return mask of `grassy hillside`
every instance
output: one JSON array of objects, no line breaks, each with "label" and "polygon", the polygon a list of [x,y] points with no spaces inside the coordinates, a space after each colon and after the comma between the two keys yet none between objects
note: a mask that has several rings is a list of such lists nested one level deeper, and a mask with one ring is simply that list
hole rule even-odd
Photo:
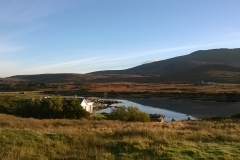
[{"label": "grassy hillside", "polygon": [[6,160],[15,159],[80,159],[112,160],[117,159],[123,160],[138,159],[147,159],[151,160],[158,159],[212,159],[239,159],[240,137],[239,138],[240,125],[239,120],[205,121],[189,121],[166,123],[150,122],[152,123],[139,123],[112,121],[99,121],[77,120],[46,120],[26,119],[0,114],[0,154],[1,158]]}]

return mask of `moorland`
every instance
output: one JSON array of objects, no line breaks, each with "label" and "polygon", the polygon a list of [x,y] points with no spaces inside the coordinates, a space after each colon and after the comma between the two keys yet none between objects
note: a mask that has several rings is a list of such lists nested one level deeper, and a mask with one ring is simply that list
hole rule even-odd
[{"label": "moorland", "polygon": [[239,159],[240,139],[239,135],[240,127],[239,119],[233,119],[229,118],[217,120],[191,121],[183,121],[167,123],[151,122],[146,123],[138,122],[127,122],[103,120],[104,121],[82,120],[71,120],[61,119],[41,120],[30,118],[21,118],[0,114],[0,155],[3,160],[12,159],[95,159],[99,160],[124,159],[147,159],[151,160],[156,159],[217,159]]},{"label": "moorland", "polygon": [[[107,120],[96,121],[92,119],[44,119],[22,118],[4,114],[0,114],[0,156],[4,159],[239,159],[240,139],[239,134],[240,128],[239,115],[232,117],[216,117],[201,120],[191,121],[179,121],[165,123],[153,122],[131,122]],[[117,71],[102,71],[85,74],[53,74],[31,75],[20,75],[0,79],[0,85],[1,97],[12,97],[32,99],[46,96],[65,95],[91,97],[89,96],[116,98],[137,98],[151,99],[155,98],[180,99],[220,102],[228,103],[233,102],[237,104],[240,100],[240,49],[216,49],[205,51],[198,51],[185,56],[170,59],[137,66],[129,69]],[[217,113],[219,111],[218,106],[214,106]],[[203,81],[214,83],[199,83]]]},{"label": "moorland", "polygon": [[236,102],[240,101],[240,73],[240,49],[215,49],[211,50],[196,51],[190,54],[165,60],[144,64],[131,68],[123,70],[119,70],[101,71],[84,74],[50,74],[28,75],[18,75],[4,78],[0,78],[0,91],[4,92],[21,91],[40,91],[51,94],[93,96],[103,97],[105,95],[118,98],[125,97],[147,97],[145,98],[158,97],[189,98],[204,100],[221,101],[229,101]]}]

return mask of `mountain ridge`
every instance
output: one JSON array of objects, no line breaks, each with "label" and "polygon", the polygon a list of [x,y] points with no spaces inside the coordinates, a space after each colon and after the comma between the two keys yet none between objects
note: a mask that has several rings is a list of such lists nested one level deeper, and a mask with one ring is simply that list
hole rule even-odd
[{"label": "mountain ridge", "polygon": [[18,81],[33,82],[47,82],[51,83],[70,82],[124,82],[122,81],[131,82],[165,82],[163,83],[174,82],[178,83],[187,82],[195,82],[200,79],[219,82],[220,83],[239,83],[240,75],[240,48],[235,49],[221,49],[201,50],[193,52],[189,54],[160,61],[144,64],[127,69],[123,70],[116,70],[98,71],[85,74],[64,73],[56,74],[21,75],[13,76],[6,78],[0,78],[1,81],[14,80]]},{"label": "mountain ridge", "polygon": [[[184,63],[189,63],[189,60],[201,61],[208,62],[225,64],[232,65],[232,64],[236,65],[236,64],[240,65],[240,49],[214,49],[210,50],[202,50],[193,52],[187,55],[172,58],[160,61],[154,62],[148,64],[144,64],[131,68],[124,70],[120,70],[100,71],[90,73],[92,74],[117,74],[144,74],[140,72],[143,70],[145,71],[148,70],[148,73],[165,75],[168,74],[175,74],[173,70],[178,70],[189,69],[200,66],[198,65],[200,64],[189,64],[188,66]],[[220,56],[216,56],[216,54],[220,54]],[[208,58],[208,60],[205,59]],[[151,71],[154,70],[154,72]],[[180,66],[181,68],[178,67]]]}]

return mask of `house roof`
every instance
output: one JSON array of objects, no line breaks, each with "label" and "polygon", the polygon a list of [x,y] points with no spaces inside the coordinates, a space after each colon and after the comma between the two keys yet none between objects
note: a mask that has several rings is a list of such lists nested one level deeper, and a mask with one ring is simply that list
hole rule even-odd
[{"label": "house roof", "polygon": [[86,104],[92,103],[94,102],[90,102],[84,98],[78,98],[81,103],[84,101]]}]

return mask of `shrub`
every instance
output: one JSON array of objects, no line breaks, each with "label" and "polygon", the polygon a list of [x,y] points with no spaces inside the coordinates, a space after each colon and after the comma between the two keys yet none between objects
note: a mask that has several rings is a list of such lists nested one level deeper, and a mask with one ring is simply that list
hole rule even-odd
[{"label": "shrub", "polygon": [[129,117],[129,115],[127,111],[125,106],[121,106],[115,109],[112,109],[111,113],[109,114],[109,118],[113,120],[118,120],[127,121]]},{"label": "shrub", "polygon": [[127,109],[129,116],[128,122],[129,121],[134,121],[149,122],[150,120],[150,115],[148,113],[142,112],[136,107],[128,107]]},{"label": "shrub", "polygon": [[141,111],[136,107],[128,106],[130,107],[121,106],[117,108],[112,110],[110,114],[109,115],[109,119],[115,120],[128,121],[135,121],[144,122],[148,122],[150,121],[150,117],[149,114],[146,113]]},{"label": "shrub", "polygon": [[94,121],[95,120],[100,120],[108,118],[104,115],[102,114],[101,114],[97,114],[93,116]]}]

